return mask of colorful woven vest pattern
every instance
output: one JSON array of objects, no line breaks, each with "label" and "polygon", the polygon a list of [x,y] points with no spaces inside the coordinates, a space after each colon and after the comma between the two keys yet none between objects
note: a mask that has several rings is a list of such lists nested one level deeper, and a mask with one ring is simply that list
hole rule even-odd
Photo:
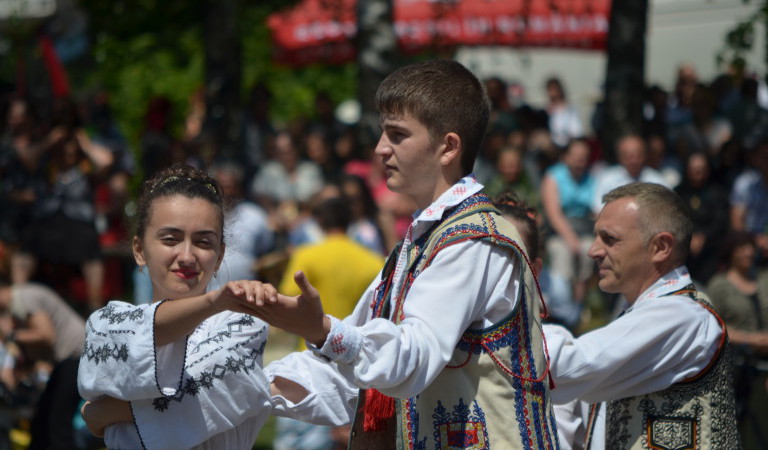
[{"label": "colorful woven vest pattern", "polygon": [[387,306],[391,300],[393,268],[398,249],[388,259],[377,294],[371,306],[373,317],[388,317],[397,324],[405,319],[403,307],[407,297],[408,290],[422,271],[427,270],[437,254],[451,245],[470,239],[480,239],[508,250],[514,264],[522,264],[520,283],[525,283],[524,292],[514,310],[498,323],[484,329],[468,329],[461,338],[448,365],[428,388],[416,397],[405,399],[395,399],[397,418],[397,448],[408,449],[558,449],[556,427],[550,404],[547,366],[540,326],[534,326],[539,319],[539,297],[523,251],[517,242],[522,242],[515,228],[501,216],[484,195],[476,194],[445,213],[443,220],[413,243],[408,250],[410,263],[405,280],[390,314]]},{"label": "colorful woven vest pattern", "polygon": [[713,309],[707,298],[692,286],[667,294],[667,296],[687,296],[701,305],[717,317],[723,332],[719,348],[709,365],[699,374],[662,391],[608,402],[606,421],[606,448],[620,450],[652,449],[667,450],[700,450],[741,449],[736,425],[731,356],[728,345],[725,325]]}]

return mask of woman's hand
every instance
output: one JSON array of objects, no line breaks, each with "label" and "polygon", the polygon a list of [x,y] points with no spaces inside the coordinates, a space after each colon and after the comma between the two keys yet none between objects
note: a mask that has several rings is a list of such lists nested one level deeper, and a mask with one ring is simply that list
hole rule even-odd
[{"label": "woman's hand", "polygon": [[227,310],[249,314],[254,314],[254,307],[262,305],[266,303],[273,303],[277,301],[277,291],[275,287],[270,284],[252,280],[242,280],[238,281],[230,281],[219,290],[214,293],[212,303],[222,310]]},{"label": "woman's hand", "polygon": [[121,422],[132,422],[133,420],[129,402],[107,396],[105,396],[93,401],[86,401],[82,407],[80,412],[90,432],[97,437],[104,437],[104,432],[106,427]]}]

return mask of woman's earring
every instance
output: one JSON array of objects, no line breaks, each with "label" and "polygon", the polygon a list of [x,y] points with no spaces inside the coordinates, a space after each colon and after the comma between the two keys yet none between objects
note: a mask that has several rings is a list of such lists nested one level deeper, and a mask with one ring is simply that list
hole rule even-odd
[{"label": "woman's earring", "polygon": [[139,265],[138,269],[139,273],[143,273],[144,267],[143,265]]},{"label": "woman's earring", "polygon": [[213,276],[216,280],[217,278],[217,271],[214,271]]}]

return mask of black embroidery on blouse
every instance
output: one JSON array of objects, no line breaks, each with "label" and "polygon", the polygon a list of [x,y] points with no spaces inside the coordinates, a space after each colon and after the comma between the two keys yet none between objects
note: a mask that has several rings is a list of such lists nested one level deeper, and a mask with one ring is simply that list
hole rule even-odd
[{"label": "black embroidery on blouse", "polygon": [[[159,412],[167,411],[172,402],[180,402],[188,395],[195,397],[204,389],[212,388],[216,380],[221,380],[228,376],[242,372],[247,373],[259,367],[258,362],[262,355],[267,341],[262,338],[266,331],[266,327],[262,327],[254,331],[245,339],[227,348],[220,344],[194,362],[185,367],[180,389],[173,395],[158,397],[153,400],[154,409]],[[227,328],[220,331],[197,344],[189,353],[197,353],[205,344],[212,345],[224,343],[235,333],[242,332],[244,327],[257,324],[252,316],[243,315],[238,320],[227,323]],[[204,362],[212,355],[221,353],[223,351],[231,354],[225,358],[223,363],[214,364],[211,368],[203,371],[198,376],[187,376],[189,369]],[[246,347],[255,340],[261,339],[261,344],[244,355],[237,354],[237,350],[241,347]]]},{"label": "black embroidery on blouse", "polygon": [[228,375],[237,373],[242,371],[247,373],[257,367],[257,362],[264,349],[264,342],[259,348],[253,349],[249,355],[238,357],[231,356],[227,358],[224,364],[215,364],[212,369],[201,373],[198,377],[185,377],[183,387],[174,395],[155,398],[153,404],[155,410],[162,412],[167,410],[171,401],[181,402],[186,395],[195,396],[203,389],[210,389],[213,385],[215,380],[220,380],[224,378]]},{"label": "black embroidery on blouse", "polygon": [[127,361],[128,357],[128,346],[124,344],[113,345],[107,344],[98,347],[94,347],[91,343],[86,343],[83,354],[89,361],[94,361],[95,364],[103,363],[113,358],[116,361]]},{"label": "black embroidery on blouse", "polygon": [[119,312],[116,311],[117,308],[113,305],[109,305],[97,310],[98,318],[108,320],[110,324],[122,323],[128,320],[133,321],[137,321],[142,319],[144,315],[144,311],[140,308],[132,308]]}]

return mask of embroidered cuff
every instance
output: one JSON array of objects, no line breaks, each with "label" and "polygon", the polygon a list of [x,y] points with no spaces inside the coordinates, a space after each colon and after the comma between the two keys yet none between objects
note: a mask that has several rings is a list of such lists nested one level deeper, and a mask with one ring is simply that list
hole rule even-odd
[{"label": "embroidered cuff", "polygon": [[331,329],[323,346],[319,348],[308,342],[306,342],[307,347],[320,357],[334,361],[338,363],[349,364],[353,361],[360,351],[362,337],[356,328],[348,325],[332,316],[328,316],[331,320]]}]

